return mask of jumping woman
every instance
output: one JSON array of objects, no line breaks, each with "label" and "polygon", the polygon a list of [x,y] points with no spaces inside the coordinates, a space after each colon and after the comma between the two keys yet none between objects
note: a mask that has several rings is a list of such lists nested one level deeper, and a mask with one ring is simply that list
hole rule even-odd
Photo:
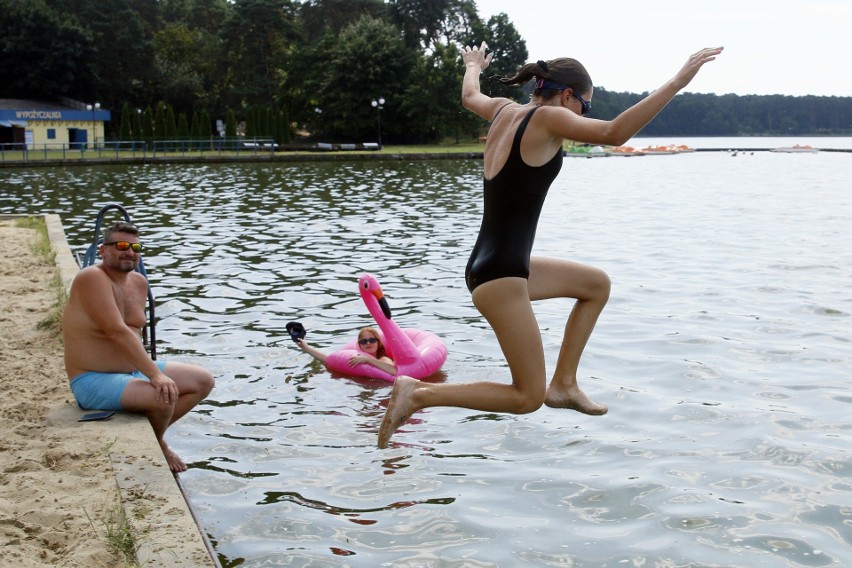
[{"label": "jumping woman", "polygon": [[[512,383],[481,382],[465,384],[424,383],[409,377],[397,377],[379,433],[378,446],[384,448],[395,430],[419,409],[437,406],[455,406],[487,412],[530,413],[544,405],[571,409],[590,415],[604,415],[608,407],[590,400],[577,384],[579,360],[610,293],[610,279],[602,270],[567,260],[530,256],[540,212],[548,190],[561,169],[565,139],[599,145],[622,146],[655,117],[679,91],[686,87],[705,63],[713,61],[723,48],[706,48],[692,55],[673,78],[610,121],[584,118],[590,108],[594,90],[589,74],[577,60],[564,58],[525,64],[514,76],[500,79],[506,85],[520,85],[534,79],[536,85],[529,103],[523,105],[506,98],[491,98],[480,91],[480,74],[488,68],[492,57],[483,41],[481,47],[465,47],[462,54],[465,71],[462,87],[462,105],[491,123],[484,152],[484,212],[479,234],[464,274],[474,304],[494,330],[511,372]],[[542,340],[531,302],[552,298],[575,298],[566,326],[555,370],[548,386]]]}]

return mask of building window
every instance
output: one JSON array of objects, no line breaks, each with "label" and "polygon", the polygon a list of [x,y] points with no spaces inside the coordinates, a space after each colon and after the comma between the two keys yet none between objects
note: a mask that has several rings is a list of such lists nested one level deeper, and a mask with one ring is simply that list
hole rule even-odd
[{"label": "building window", "polygon": [[56,129],[52,128],[48,128],[47,131],[47,139],[52,140],[56,139]]}]

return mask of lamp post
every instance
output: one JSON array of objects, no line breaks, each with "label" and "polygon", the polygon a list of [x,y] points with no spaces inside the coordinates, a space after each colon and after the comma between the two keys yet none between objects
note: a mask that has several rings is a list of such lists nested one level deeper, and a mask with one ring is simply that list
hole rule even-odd
[{"label": "lamp post", "polygon": [[385,99],[381,95],[378,99],[372,100],[371,104],[377,111],[377,124],[378,144],[380,150],[382,148],[381,125],[381,111],[385,103]]},{"label": "lamp post", "polygon": [[93,104],[87,104],[86,108],[92,112],[92,147],[94,149],[96,142],[96,127],[95,114],[96,110],[100,109],[100,102],[96,102]]}]

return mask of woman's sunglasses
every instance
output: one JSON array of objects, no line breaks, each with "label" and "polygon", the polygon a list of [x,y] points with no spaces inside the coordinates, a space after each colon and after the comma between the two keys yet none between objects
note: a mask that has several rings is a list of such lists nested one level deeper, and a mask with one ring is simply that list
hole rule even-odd
[{"label": "woman's sunglasses", "polygon": [[132,249],[136,253],[140,253],[142,250],[142,245],[139,243],[131,243],[127,241],[113,241],[111,242],[104,242],[103,245],[106,246],[115,246],[118,251],[126,251]]},{"label": "woman's sunglasses", "polygon": [[364,346],[368,344],[373,344],[378,342],[378,339],[374,337],[371,337],[367,338],[363,338],[358,341],[359,345]]},{"label": "woman's sunglasses", "polygon": [[579,100],[582,106],[581,112],[581,116],[586,115],[591,109],[591,104],[590,102],[575,94],[572,95],[578,100]]}]

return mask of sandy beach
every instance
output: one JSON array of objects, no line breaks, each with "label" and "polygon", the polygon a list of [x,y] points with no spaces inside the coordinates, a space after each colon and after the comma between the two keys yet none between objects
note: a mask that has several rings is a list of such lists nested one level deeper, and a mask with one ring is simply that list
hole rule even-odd
[{"label": "sandy beach", "polygon": [[[54,281],[58,276],[67,284],[76,268],[58,222],[48,223],[52,246],[57,235],[66,249],[54,265],[33,247],[41,239],[37,230],[18,226],[16,220],[0,219],[0,403],[0,427],[4,433],[0,446],[0,567],[13,566],[42,567],[113,567],[138,565],[214,566],[191,513],[144,417],[120,413],[106,422],[77,422],[83,412],[74,402],[63,367],[63,347],[59,328],[44,327],[59,296]],[[134,541],[129,559],[112,545],[120,534],[133,534]]]},{"label": "sandy beach", "polygon": [[110,524],[118,522],[120,501],[107,449],[88,442],[83,435],[69,436],[64,424],[56,416],[74,405],[63,367],[61,338],[57,330],[39,329],[39,323],[47,319],[57,296],[51,282],[56,276],[56,268],[32,249],[38,238],[37,230],[16,227],[14,221],[0,221],[0,381],[2,391],[0,425],[4,434],[0,447],[0,469],[3,473],[0,485],[0,566],[125,566],[124,559],[110,550],[104,533]]}]

